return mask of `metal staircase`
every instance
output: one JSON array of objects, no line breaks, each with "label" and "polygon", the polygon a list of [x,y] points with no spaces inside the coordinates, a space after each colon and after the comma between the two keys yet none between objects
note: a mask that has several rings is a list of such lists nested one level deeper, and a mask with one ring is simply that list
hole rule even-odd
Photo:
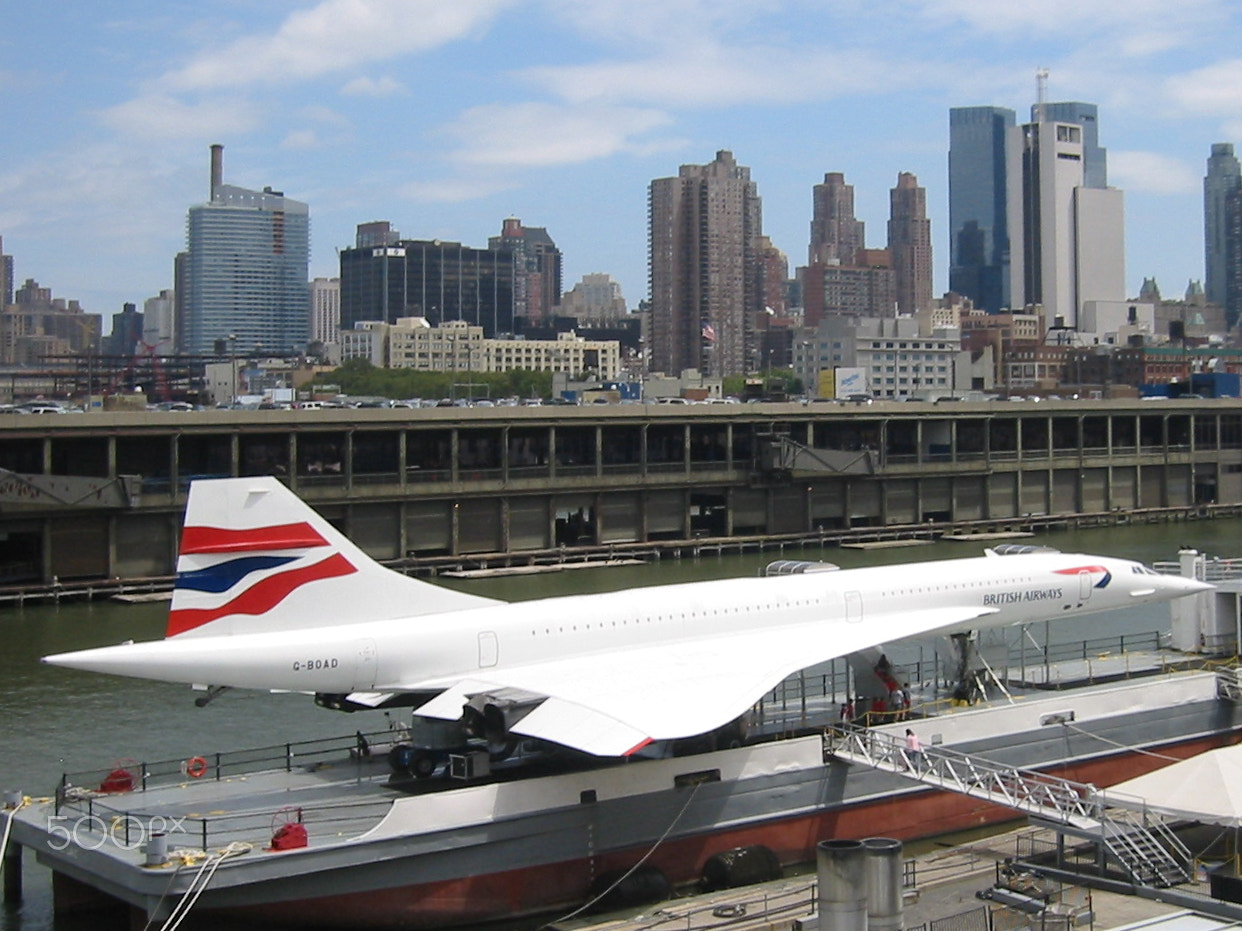
[{"label": "metal staircase", "polygon": [[1143,813],[1122,808],[1110,807],[1102,811],[1101,823],[1103,842],[1109,854],[1126,869],[1135,884],[1163,888],[1168,888],[1191,880],[1190,863],[1193,855],[1161,819],[1148,817]]},{"label": "metal staircase", "polygon": [[1128,800],[1112,799],[1093,785],[1074,782],[1032,770],[1009,766],[941,747],[925,747],[915,754],[908,750],[904,738],[899,734],[842,724],[826,730],[824,741],[825,762],[833,758],[893,773],[930,785],[1015,809],[1061,832],[1093,840],[1124,870],[1134,884],[1164,888],[1191,881],[1191,853],[1157,815]]}]

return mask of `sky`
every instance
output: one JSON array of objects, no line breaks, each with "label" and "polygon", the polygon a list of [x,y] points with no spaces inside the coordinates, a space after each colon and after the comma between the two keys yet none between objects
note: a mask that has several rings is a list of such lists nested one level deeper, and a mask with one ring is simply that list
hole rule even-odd
[{"label": "sky", "polygon": [[311,206],[311,277],[337,275],[336,249],[352,246],[357,223],[387,219],[408,239],[445,239],[483,248],[510,215],[547,230],[563,253],[566,290],[588,272],[612,274],[632,308],[647,295],[647,184],[730,149],[758,185],[766,233],[795,266],[805,264],[814,185],[828,172],[845,172],[871,247],[884,246],[889,193],[901,171],[913,172],[928,192],[937,294],[947,289],[948,110],[956,106],[993,105],[1013,108],[1023,122],[1036,96],[1036,70],[1048,69],[1048,99],[1096,102],[1111,184],[1125,191],[1127,289],[1133,297],[1145,277],[1156,277],[1165,296],[1181,296],[1189,280],[1203,278],[1202,178],[1212,142],[1242,142],[1242,5],[1233,0],[429,0],[65,0],[8,4],[0,43],[0,233],[19,283],[30,277],[90,312],[109,315],[172,286],[173,257],[185,247],[186,209],[208,199],[209,144],[223,144],[225,183],[278,190]]}]

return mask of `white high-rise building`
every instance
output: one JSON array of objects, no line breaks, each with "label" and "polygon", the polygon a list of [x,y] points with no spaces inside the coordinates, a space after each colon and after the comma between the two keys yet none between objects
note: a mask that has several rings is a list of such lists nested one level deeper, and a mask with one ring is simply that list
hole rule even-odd
[{"label": "white high-rise building", "polygon": [[340,279],[316,277],[310,282],[309,325],[310,340],[324,345],[339,342],[339,335],[341,310]]},{"label": "white high-rise building", "polygon": [[1048,324],[1077,328],[1085,301],[1121,301],[1125,299],[1124,231],[1124,194],[1116,188],[1086,186],[1084,128],[1076,123],[1042,120],[1010,129],[1007,147],[1011,298],[1014,308],[1041,304]]},{"label": "white high-rise building", "polygon": [[142,342],[148,346],[154,347],[158,355],[171,355],[175,350],[176,344],[175,321],[175,296],[173,290],[163,289],[159,295],[145,299],[143,309],[143,323]]}]

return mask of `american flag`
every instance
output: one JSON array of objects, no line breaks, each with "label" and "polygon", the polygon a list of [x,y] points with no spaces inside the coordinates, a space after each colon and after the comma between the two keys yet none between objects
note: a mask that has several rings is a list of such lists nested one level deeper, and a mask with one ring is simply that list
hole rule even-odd
[{"label": "american flag", "polygon": [[716,334],[714,328],[709,324],[705,324],[702,329],[702,334],[703,338],[710,342],[714,342],[716,339]]}]

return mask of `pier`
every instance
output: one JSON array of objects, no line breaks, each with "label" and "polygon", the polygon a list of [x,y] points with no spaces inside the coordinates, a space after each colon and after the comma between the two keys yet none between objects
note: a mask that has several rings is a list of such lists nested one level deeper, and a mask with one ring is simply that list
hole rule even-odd
[{"label": "pier", "polygon": [[915,404],[593,405],[582,407],[93,413],[11,417],[0,429],[0,547],[0,583],[32,594],[84,581],[156,579],[172,575],[186,490],[194,478],[276,474],[374,557],[416,573],[571,562],[586,558],[662,558],[920,538],[1197,519],[1242,514],[1242,401],[1188,400],[1152,405],[1136,401]]}]

